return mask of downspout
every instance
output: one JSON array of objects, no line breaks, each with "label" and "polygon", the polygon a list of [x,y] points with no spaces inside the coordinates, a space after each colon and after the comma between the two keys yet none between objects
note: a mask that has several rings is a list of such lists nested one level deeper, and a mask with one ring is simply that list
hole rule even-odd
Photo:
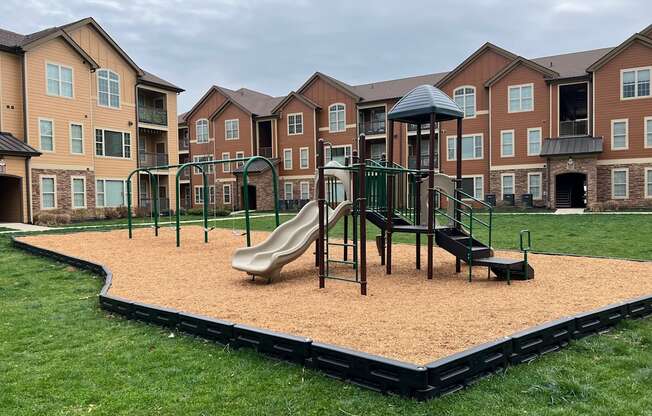
[{"label": "downspout", "polygon": [[[21,61],[23,96],[23,141],[28,144],[28,108],[27,85],[26,79],[27,73],[26,55],[24,51],[21,55]],[[27,223],[33,223],[32,191],[29,158],[25,158],[25,171],[26,183],[25,187],[26,191],[26,199],[28,210],[28,214]]]},{"label": "downspout", "polygon": [[492,178],[491,176],[492,170],[491,171],[492,166],[492,121],[491,116],[492,118],[491,103],[492,105],[491,98],[491,85],[489,88],[489,94],[488,117],[488,129],[489,133],[488,144],[488,170],[489,168],[488,176],[488,180],[489,192],[491,192]]},{"label": "downspout", "polygon": [[[134,88],[135,98],[135,127],[136,135],[135,133],[136,143],[136,168],[140,168],[140,151],[139,147],[140,143],[139,124],[139,117],[138,110],[139,106],[138,99],[138,83],[136,83]],[[140,172],[136,176],[136,202],[135,206],[140,209]],[[151,190],[152,196],[151,194],[152,200],[154,199],[153,190]],[[158,190],[156,190],[157,194],[158,196]]]}]

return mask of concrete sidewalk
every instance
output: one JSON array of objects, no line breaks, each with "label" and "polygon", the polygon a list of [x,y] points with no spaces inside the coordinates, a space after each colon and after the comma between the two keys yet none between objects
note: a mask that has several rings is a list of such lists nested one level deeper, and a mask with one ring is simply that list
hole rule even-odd
[{"label": "concrete sidewalk", "polygon": [[12,230],[6,232],[21,231],[45,231],[51,228],[31,224],[19,223],[0,223],[0,228],[8,228]]}]

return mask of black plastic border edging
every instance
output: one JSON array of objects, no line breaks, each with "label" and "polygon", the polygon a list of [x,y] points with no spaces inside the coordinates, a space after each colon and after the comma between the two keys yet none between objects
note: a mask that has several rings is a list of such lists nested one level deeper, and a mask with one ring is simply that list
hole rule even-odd
[{"label": "black plastic border edging", "polygon": [[652,295],[642,297],[549,322],[432,362],[424,366],[420,366],[314,341],[308,338],[294,336],[156,306],[139,303],[108,294],[112,279],[112,272],[102,265],[31,245],[12,237],[13,246],[36,255],[47,257],[101,275],[105,281],[99,295],[101,309],[129,318],[179,330],[202,338],[237,347],[250,347],[264,354],[319,370],[331,377],[383,393],[394,393],[423,400],[455,392],[474,383],[480,379],[504,370],[507,366],[531,361],[541,355],[558,350],[568,345],[571,340],[606,331],[624,319],[634,319],[652,316]]}]

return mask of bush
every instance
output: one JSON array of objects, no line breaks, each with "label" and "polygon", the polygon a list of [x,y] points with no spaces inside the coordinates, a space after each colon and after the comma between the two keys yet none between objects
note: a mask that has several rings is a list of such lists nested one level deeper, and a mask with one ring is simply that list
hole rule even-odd
[{"label": "bush", "polygon": [[215,215],[220,217],[224,217],[229,216],[231,212],[229,209],[223,207],[221,208],[217,208],[215,211]]},{"label": "bush", "polygon": [[73,222],[80,222],[90,220],[95,218],[96,210],[90,209],[73,209],[70,215],[72,223]]},{"label": "bush", "polygon": [[203,215],[203,208],[201,207],[193,207],[195,208],[190,208],[186,210],[186,213],[189,215],[195,215],[199,216]]},{"label": "bush", "polygon": [[61,225],[70,224],[71,220],[71,215],[66,213],[54,212],[39,212],[34,215],[34,223],[38,225],[47,226],[56,226]]},{"label": "bush", "polygon": [[117,219],[121,218],[120,213],[120,211],[116,208],[105,208],[104,210],[104,214],[106,219]]}]

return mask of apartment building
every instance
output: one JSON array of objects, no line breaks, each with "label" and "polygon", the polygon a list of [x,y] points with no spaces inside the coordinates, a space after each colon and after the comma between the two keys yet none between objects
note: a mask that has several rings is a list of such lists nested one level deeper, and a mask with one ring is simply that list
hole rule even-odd
[{"label": "apartment building", "polygon": [[[316,140],[324,137],[332,146],[325,155],[342,161],[352,153],[356,136],[364,133],[368,142],[366,158],[377,159],[387,152],[387,111],[407,92],[421,84],[435,85],[452,97],[465,112],[463,123],[463,189],[481,199],[494,196],[499,204],[518,204],[531,199],[535,206],[599,208],[600,204],[628,207],[652,207],[652,96],[650,90],[652,67],[652,25],[614,47],[528,59],[489,43],[482,46],[449,72],[353,86],[319,72],[285,97],[273,97],[248,90],[239,93],[218,87],[212,88],[186,116],[191,156],[221,158],[226,156],[258,154],[273,158],[278,165],[282,200],[312,199]],[[396,124],[393,139],[395,162],[413,168],[418,157],[427,163],[429,126],[423,125],[421,155],[416,155],[416,126]],[[452,123],[442,123],[436,130],[437,170],[454,175],[456,151],[455,128]],[[235,175],[219,171],[221,183],[231,182],[231,187],[216,187],[214,203],[238,208],[237,170]],[[226,112],[221,107],[230,100],[235,108],[245,107],[249,110],[215,119]],[[236,118],[242,127],[238,140],[229,142],[230,126]],[[259,195],[257,204],[261,206],[261,191],[272,186],[262,180],[249,195]],[[200,192],[201,176],[194,174],[189,194]],[[253,111],[254,102],[234,105],[244,95],[251,100],[259,99],[257,111]],[[196,142],[202,137],[214,150]],[[194,197],[193,204],[200,203],[202,198]]]},{"label": "apartment building", "polygon": [[[126,204],[126,178],[136,167],[151,167],[178,162],[177,96],[182,89],[140,68],[92,17],[26,35],[0,29],[0,200],[0,221],[31,222],[36,213],[53,210],[69,212],[121,206]],[[134,175],[132,184],[134,206],[149,207],[152,195],[162,196],[164,203],[175,196],[174,171],[152,170],[159,179],[159,190],[151,190],[146,174]]]}]

